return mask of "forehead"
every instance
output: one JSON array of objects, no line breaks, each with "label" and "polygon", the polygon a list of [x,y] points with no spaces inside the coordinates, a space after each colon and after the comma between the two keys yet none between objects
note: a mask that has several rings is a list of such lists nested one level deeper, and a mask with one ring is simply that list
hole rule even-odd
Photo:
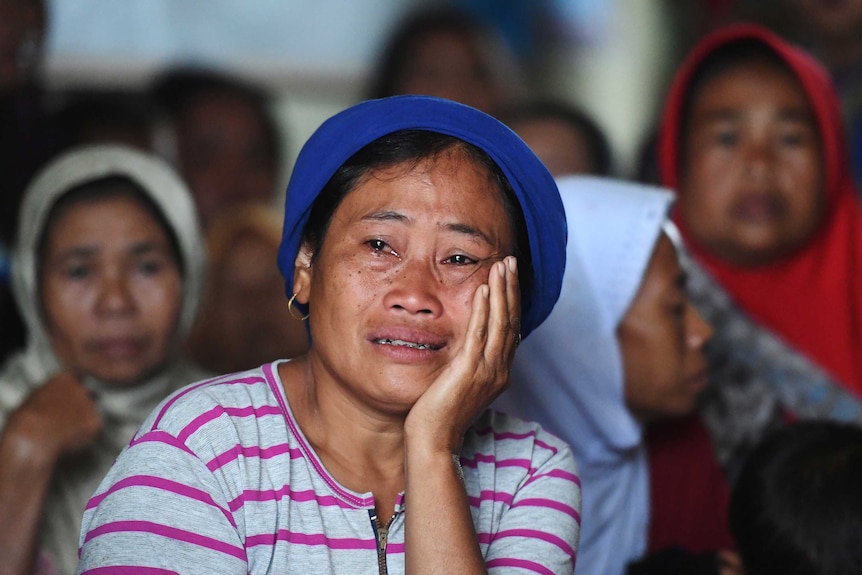
[{"label": "forehead", "polygon": [[336,211],[336,218],[341,212],[356,211],[361,218],[361,211],[391,209],[415,216],[428,215],[431,209],[436,216],[444,216],[451,220],[470,219],[487,215],[490,219],[503,220],[505,226],[510,227],[509,217],[502,191],[499,184],[486,166],[482,165],[465,151],[458,148],[450,148],[435,156],[417,161],[410,161],[374,170],[363,176],[349,193]]},{"label": "forehead", "polygon": [[780,106],[790,105],[797,107],[810,108],[807,96],[797,77],[785,66],[762,57],[741,61],[707,74],[701,81],[693,85],[690,97],[690,105],[693,112],[706,106],[720,106],[738,108],[743,108],[768,101]]},{"label": "forehead", "polygon": [[46,242],[49,248],[58,249],[63,245],[78,241],[94,241],[102,238],[114,240],[127,236],[154,235],[166,238],[167,233],[147,206],[140,200],[128,193],[116,193],[118,194],[74,200],[63,206],[59,212],[50,216],[45,233]]}]

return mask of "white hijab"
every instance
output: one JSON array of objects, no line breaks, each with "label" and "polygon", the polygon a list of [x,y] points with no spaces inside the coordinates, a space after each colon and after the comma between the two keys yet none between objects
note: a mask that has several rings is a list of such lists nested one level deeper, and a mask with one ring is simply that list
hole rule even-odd
[{"label": "white hijab", "polygon": [[4,427],[10,413],[19,407],[33,391],[62,368],[53,352],[42,316],[38,284],[38,248],[48,216],[55,203],[72,188],[109,176],[123,176],[133,181],[157,206],[177,239],[183,272],[182,305],[175,337],[174,354],[158,374],[134,387],[117,388],[91,378],[84,382],[95,395],[103,420],[104,430],[96,445],[78,457],[72,458],[56,470],[45,508],[40,534],[41,559],[52,562],[58,573],[73,573],[77,562],[77,544],[81,518],[85,504],[119,452],[131,438],[145,417],[169,393],[204,376],[200,370],[182,361],[180,344],[192,325],[200,295],[205,255],[193,202],[185,185],[168,165],[155,157],[122,146],[99,145],[79,148],[55,159],[36,176],[27,189],[20,212],[19,232],[13,254],[12,285],[15,298],[28,332],[26,348],[9,359],[0,371],[0,431]]},{"label": "white hijab", "polygon": [[547,320],[523,342],[516,355],[512,371],[512,384],[494,406],[503,411],[536,421],[571,444],[578,465],[583,491],[582,525],[576,572],[586,574],[623,575],[626,564],[646,552],[649,511],[648,471],[641,426],[625,406],[623,363],[616,330],[638,291],[673,197],[668,190],[602,178],[575,176],[558,179],[569,227],[566,268],[561,297]]}]

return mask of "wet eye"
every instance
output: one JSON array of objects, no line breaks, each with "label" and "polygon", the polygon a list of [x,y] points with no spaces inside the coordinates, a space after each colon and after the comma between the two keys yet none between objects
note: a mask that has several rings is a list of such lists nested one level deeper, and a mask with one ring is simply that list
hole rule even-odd
[{"label": "wet eye", "polygon": [[453,264],[457,266],[461,266],[475,264],[477,261],[463,254],[456,254],[444,260],[444,263]]},{"label": "wet eye", "polygon": [[376,238],[365,242],[374,252],[379,253],[388,253],[398,257],[398,253],[394,250],[384,241],[380,239]]}]

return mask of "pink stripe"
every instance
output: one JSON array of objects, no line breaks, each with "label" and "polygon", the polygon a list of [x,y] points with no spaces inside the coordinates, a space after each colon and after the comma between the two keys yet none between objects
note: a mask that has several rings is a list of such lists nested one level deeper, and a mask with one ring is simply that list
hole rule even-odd
[{"label": "pink stripe", "polygon": [[[532,430],[520,433],[507,431],[508,432],[495,432],[493,427],[488,426],[484,428],[475,430],[475,433],[480,436],[487,435],[493,432],[493,437],[497,440],[519,440],[537,437],[537,430]],[[538,446],[548,450],[555,454],[560,450],[557,447],[537,438],[534,443]]]},{"label": "pink stripe", "polygon": [[526,432],[518,433],[510,431],[504,432],[496,432],[494,427],[490,426],[487,426],[480,429],[474,427],[474,431],[477,435],[482,436],[492,434],[495,439],[523,439],[536,436],[536,430],[530,430]]},{"label": "pink stripe", "polygon": [[479,497],[469,497],[469,502],[472,507],[479,507],[482,501],[487,501],[502,502],[511,505],[513,499],[513,495],[508,493],[485,490],[480,493]]},{"label": "pink stripe", "polygon": [[140,566],[116,566],[98,567],[83,571],[80,575],[177,575],[178,572],[160,568]]},{"label": "pink stripe", "polygon": [[238,407],[232,407],[216,406],[192,420],[178,435],[178,439],[185,441],[194,433],[206,424],[224,415],[240,418],[252,416],[257,418],[268,415],[282,415],[278,406],[271,406],[267,405],[256,408],[254,406]]},{"label": "pink stripe", "polygon": [[576,509],[557,501],[543,498],[532,498],[520,500],[512,505],[510,506],[513,508],[523,506],[548,508],[556,510],[566,514],[573,518],[580,525],[581,519],[580,515]]},{"label": "pink stripe", "polygon": [[179,391],[168,400],[163,406],[156,418],[153,424],[153,428],[158,427],[162,418],[172,405],[182,397],[200,388],[214,384],[224,384],[233,385],[235,384],[248,385],[258,384],[264,381],[260,376],[252,376],[230,380],[229,378],[235,374],[227,374],[204,380],[196,384],[188,386]]},{"label": "pink stripe", "polygon": [[218,540],[191,532],[168,526],[146,521],[118,521],[102,525],[88,532],[84,540],[84,544],[97,537],[111,533],[137,532],[148,533],[169,539],[188,543],[225,554],[247,562],[246,553],[243,549]]},{"label": "pink stripe", "polygon": [[241,454],[245,458],[257,457],[261,459],[267,459],[286,454],[290,455],[291,451],[287,444],[281,444],[265,448],[261,448],[257,446],[252,446],[246,447],[241,445],[237,445],[233,448],[217,456],[206,464],[211,471],[218,469],[224,465],[239,458]]},{"label": "pink stripe", "polygon": [[538,563],[529,560],[510,558],[498,558],[490,560],[486,564],[486,568],[491,569],[497,567],[515,567],[543,575],[556,575],[555,573],[546,567]]},{"label": "pink stripe", "polygon": [[103,493],[92,497],[85,508],[90,509],[97,507],[106,497],[120,490],[132,487],[147,487],[176,494],[186,498],[198,501],[218,509],[231,524],[236,529],[236,524],[232,515],[213,500],[209,493],[181,483],[154,476],[144,475],[138,475],[125,478],[116,483]]},{"label": "pink stripe", "polygon": [[316,493],[312,490],[308,490],[295,492],[291,491],[290,486],[288,485],[276,490],[267,490],[263,491],[251,490],[244,491],[241,495],[230,502],[229,507],[232,512],[234,512],[241,508],[245,503],[250,502],[278,501],[285,497],[295,502],[303,502],[314,501],[322,507],[328,507],[333,506],[351,510],[353,507],[337,498],[327,495],[321,495]]},{"label": "pink stripe", "polygon": [[477,538],[480,543],[489,544],[500,539],[510,537],[517,537],[536,540],[541,540],[554,545],[563,551],[574,560],[575,554],[574,548],[570,544],[559,537],[542,531],[529,529],[512,529],[496,532],[498,533],[481,533],[477,534]]},{"label": "pink stripe", "polygon": [[558,453],[558,447],[551,445],[546,442],[539,439],[535,439],[535,445],[546,449],[550,451],[554,454]]},{"label": "pink stripe", "polygon": [[580,488],[581,484],[580,478],[576,475],[567,471],[559,469],[553,469],[546,473],[533,475],[524,484],[525,486],[537,480],[550,477],[551,478],[562,479],[573,483]]},{"label": "pink stripe", "polygon": [[130,446],[147,443],[157,443],[170,446],[178,449],[197,458],[197,455],[183,443],[177,440],[173,435],[161,430],[154,430],[146,433],[130,442]]},{"label": "pink stripe", "polygon": [[377,546],[375,539],[341,538],[330,538],[323,534],[310,534],[280,530],[275,534],[263,534],[246,537],[246,548],[262,545],[272,546],[278,541],[284,541],[293,544],[311,546],[323,546],[335,550],[376,550]]},{"label": "pink stripe", "polygon": [[477,468],[479,462],[486,463],[491,463],[498,467],[517,467],[529,470],[531,462],[527,459],[507,459],[497,460],[494,455],[482,454],[477,454],[472,458],[461,458],[461,463],[463,467],[473,468]]}]

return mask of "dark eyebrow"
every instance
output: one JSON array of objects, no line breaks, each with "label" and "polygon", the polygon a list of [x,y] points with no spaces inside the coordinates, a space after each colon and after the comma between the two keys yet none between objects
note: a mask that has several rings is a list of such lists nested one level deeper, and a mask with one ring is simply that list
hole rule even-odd
[{"label": "dark eyebrow", "polygon": [[449,224],[444,224],[444,228],[451,231],[462,234],[467,235],[485,242],[490,245],[494,245],[488,236],[480,230],[466,224],[454,223]]},{"label": "dark eyebrow", "polygon": [[170,247],[163,242],[159,241],[145,241],[133,245],[129,251],[133,255],[145,255],[152,252],[166,252],[170,253]]},{"label": "dark eyebrow", "polygon": [[88,246],[75,246],[60,253],[51,259],[51,261],[62,261],[73,258],[82,258],[93,257],[98,253],[98,249],[96,247]]},{"label": "dark eyebrow", "polygon": [[397,221],[406,223],[410,221],[410,218],[403,214],[393,211],[376,211],[368,214],[362,217],[362,221]]},{"label": "dark eyebrow", "polygon": [[[75,246],[57,255],[52,261],[63,261],[74,258],[90,258],[96,256],[99,251],[98,247],[82,245],[80,246]],[[160,252],[164,251],[170,253],[169,246],[160,241],[152,241],[148,240],[132,245],[128,252],[135,256],[144,255],[154,252]]]},{"label": "dark eyebrow", "polygon": [[798,108],[787,108],[780,110],[779,117],[783,120],[788,120],[796,122],[813,123],[814,119],[813,114],[806,108]]}]

